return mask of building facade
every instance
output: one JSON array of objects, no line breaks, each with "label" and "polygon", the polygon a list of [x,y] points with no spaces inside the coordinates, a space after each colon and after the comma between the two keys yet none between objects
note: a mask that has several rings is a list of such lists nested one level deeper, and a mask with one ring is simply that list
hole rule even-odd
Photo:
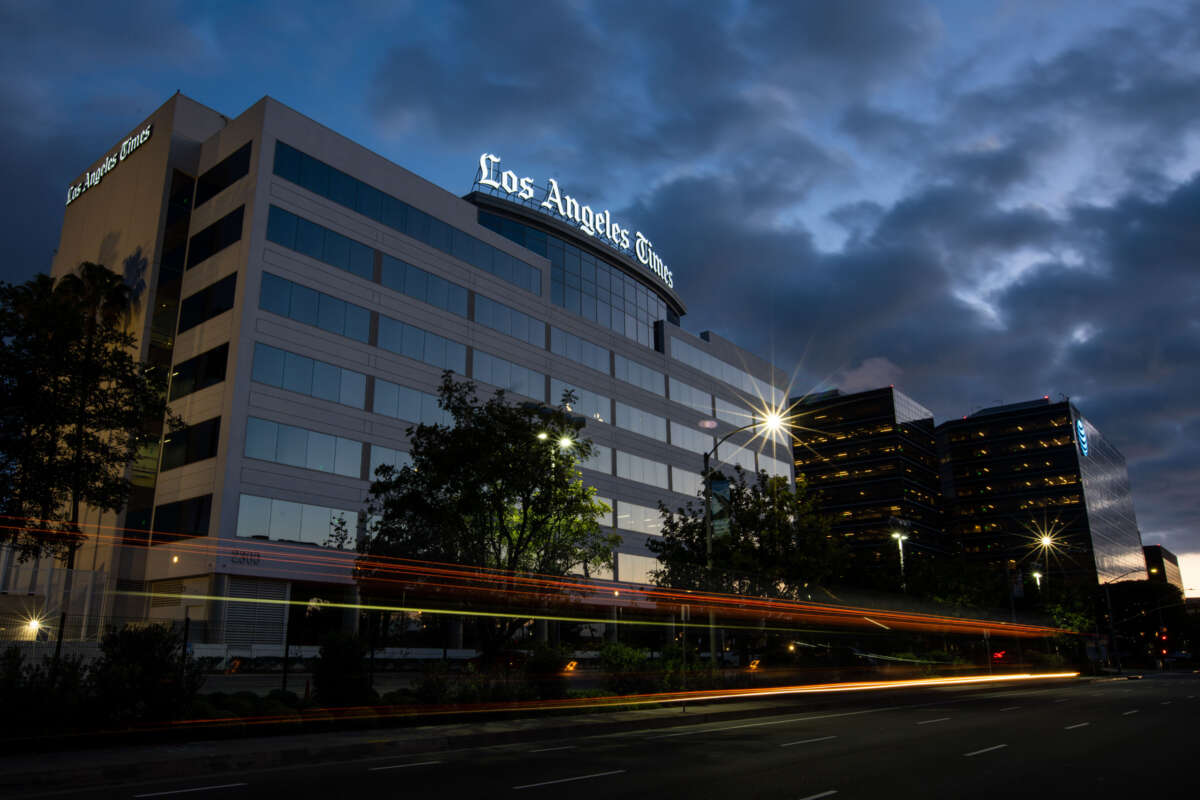
[{"label": "building facade", "polygon": [[[718,437],[750,421],[752,400],[782,397],[787,375],[715,334],[690,335],[678,325],[687,308],[673,289],[673,272],[642,234],[583,204],[552,180],[545,189],[507,169],[493,156],[481,156],[475,191],[463,199],[267,97],[233,119],[176,94],[69,190],[55,277],[87,260],[105,263],[145,289],[134,324],[144,358],[171,370],[170,406],[187,424],[140,461],[133,475],[137,490],[125,513],[87,518],[120,533],[93,547],[113,587],[211,599],[149,601],[132,590],[112,613],[204,621],[215,641],[283,641],[283,606],[254,602],[295,599],[341,587],[351,597],[350,554],[331,552],[322,577],[301,576],[268,545],[283,542],[318,551],[341,519],[356,519],[376,466],[405,461],[409,425],[443,420],[435,395],[444,369],[475,380],[483,394],[502,387],[518,399],[555,404],[571,388],[596,450],[582,474],[614,511],[602,522],[623,536],[613,578],[644,583],[654,563],[645,542],[659,531],[658,501],[681,506],[700,492],[702,456]],[[791,453],[749,449],[741,434],[723,445],[717,461],[791,477]],[[205,549],[180,547],[203,538],[220,546]]]},{"label": "building facade", "polygon": [[1184,585],[1177,557],[1170,551],[1160,545],[1150,545],[1143,547],[1147,569],[1150,581],[1172,585],[1184,593]]},{"label": "building facade", "polygon": [[[936,428],[941,461],[947,537],[970,558],[991,562],[1014,561],[1028,574],[1040,570],[1048,579],[1089,584],[1146,578],[1145,564],[1124,458],[1071,403],[1043,399],[985,409],[963,418],[946,422]],[[1051,540],[1050,548],[1040,547],[1043,536]]]},{"label": "building facade", "polygon": [[908,555],[915,557],[941,550],[940,490],[933,413],[893,387],[845,394],[836,389],[793,400],[800,427],[795,431],[795,470],[819,496],[822,511],[832,517],[834,533],[842,537],[858,567],[893,565],[898,556],[894,532],[907,536]]}]

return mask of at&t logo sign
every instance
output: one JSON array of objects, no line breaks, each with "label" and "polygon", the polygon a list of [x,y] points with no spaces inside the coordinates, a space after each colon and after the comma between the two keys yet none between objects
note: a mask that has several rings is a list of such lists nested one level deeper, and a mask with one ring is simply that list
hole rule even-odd
[{"label": "at&t logo sign", "polygon": [[1088,437],[1083,419],[1077,419],[1075,423],[1075,427],[1078,444],[1081,454],[1086,458],[1089,453],[1089,448]]}]

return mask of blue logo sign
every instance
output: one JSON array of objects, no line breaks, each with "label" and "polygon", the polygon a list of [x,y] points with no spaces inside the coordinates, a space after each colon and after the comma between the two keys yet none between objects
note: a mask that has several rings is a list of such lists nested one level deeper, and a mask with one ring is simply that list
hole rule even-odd
[{"label": "blue logo sign", "polygon": [[1075,425],[1078,444],[1081,453],[1084,457],[1088,456],[1089,450],[1088,439],[1083,419],[1077,419]]}]

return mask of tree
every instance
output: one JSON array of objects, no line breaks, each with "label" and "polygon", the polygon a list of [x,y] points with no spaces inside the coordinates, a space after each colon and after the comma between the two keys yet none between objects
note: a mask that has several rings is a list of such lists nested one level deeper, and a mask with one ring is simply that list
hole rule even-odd
[{"label": "tree", "polygon": [[[611,565],[619,536],[603,534],[596,519],[609,509],[595,499],[595,489],[583,485],[577,465],[592,455],[592,441],[578,436],[585,421],[567,411],[572,398],[568,393],[559,407],[510,403],[502,389],[480,404],[471,381],[458,382],[446,371],[439,392],[439,406],[449,415],[450,424],[422,424],[409,429],[412,464],[406,466],[382,465],[377,470],[368,501],[369,523],[357,575],[370,594],[390,591],[372,559],[381,555],[459,564],[495,571],[502,583],[522,572],[562,576],[574,569],[589,570]],[[515,612],[513,617],[480,618],[477,622],[485,657],[489,661],[529,619]],[[494,596],[504,597],[502,584]]]},{"label": "tree", "polygon": [[730,484],[729,535],[713,537],[713,572],[710,583],[707,567],[706,536],[703,502],[690,503],[673,513],[660,502],[663,521],[662,537],[649,540],[648,548],[657,555],[662,566],[653,573],[657,585],[681,589],[698,589],[756,596],[798,599],[809,594],[808,584],[818,584],[836,575],[842,559],[841,544],[829,536],[830,520],[818,512],[816,501],[802,476],[794,485],[785,478],[769,476],[761,471],[748,481],[746,472],[738,467]]}]

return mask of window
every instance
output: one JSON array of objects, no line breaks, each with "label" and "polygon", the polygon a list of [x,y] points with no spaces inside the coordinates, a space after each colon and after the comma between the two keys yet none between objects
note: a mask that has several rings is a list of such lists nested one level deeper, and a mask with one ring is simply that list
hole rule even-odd
[{"label": "window", "polygon": [[405,203],[282,142],[276,142],[274,173],[317,194],[498,277],[536,295],[541,295],[541,271],[531,265]]},{"label": "window", "polygon": [[619,355],[614,355],[614,376],[619,379],[661,396],[665,396],[665,377],[662,373]]},{"label": "window", "polygon": [[212,494],[206,495],[157,506],[155,510],[151,544],[156,545],[177,541],[181,539],[208,535],[211,514]]},{"label": "window", "polygon": [[725,441],[719,447],[717,453],[717,462],[732,466],[741,466],[746,470],[752,472],[756,471],[754,452],[743,445],[730,441]]},{"label": "window", "polygon": [[163,440],[161,472],[188,464],[215,457],[218,449],[221,418],[217,417],[167,434]]},{"label": "window", "polygon": [[659,570],[661,566],[657,559],[650,557],[617,552],[617,579],[622,582],[645,584],[653,584],[652,571]]},{"label": "window", "polygon": [[[791,478],[790,462],[784,459],[770,457],[763,453],[759,453],[757,457],[760,469],[766,472],[771,476]],[[785,452],[787,448],[780,448],[780,452]]]},{"label": "window", "polygon": [[354,478],[361,478],[362,443],[357,441],[258,418],[248,417],[244,456],[287,465],[332,473]]},{"label": "window", "polygon": [[584,365],[601,372],[606,375],[610,374],[610,351],[591,342],[551,326],[551,352],[568,358],[573,361]]},{"label": "window", "polygon": [[492,300],[477,293],[475,305],[475,321],[484,326],[532,345],[541,349],[545,349],[545,323],[524,313]]},{"label": "window", "polygon": [[609,510],[596,518],[597,523],[604,527],[614,527],[614,519],[613,508],[614,504],[611,498],[595,496],[594,500],[607,506]]},{"label": "window", "polygon": [[714,436],[684,426],[674,421],[670,421],[670,434],[671,444],[702,455],[712,450],[714,442]]},{"label": "window", "polygon": [[243,226],[244,206],[238,208],[191,237],[188,249],[186,269],[190,269],[229,246],[240,240]]},{"label": "window", "polygon": [[694,497],[702,495],[703,479],[701,474],[671,466],[672,491]]},{"label": "window", "polygon": [[593,443],[591,456],[586,460],[581,460],[578,465],[583,468],[606,474],[612,474],[613,470],[612,453],[612,449],[606,446]]},{"label": "window", "polygon": [[576,399],[569,409],[572,413],[584,416],[590,421],[606,423],[611,420],[611,399],[605,396],[552,378],[550,384],[550,403],[557,404],[561,402],[564,391],[569,390],[575,393]]},{"label": "window", "polygon": [[616,475],[622,478],[652,485],[665,490],[669,489],[668,480],[668,468],[666,464],[617,450],[616,459]]},{"label": "window", "polygon": [[665,442],[667,437],[667,422],[664,418],[617,401],[615,409],[615,422],[617,426],[654,439]]},{"label": "window", "polygon": [[543,374],[476,349],[474,353],[473,370],[473,380],[494,386],[541,401],[545,402],[545,378]]},{"label": "window", "polygon": [[233,273],[182,300],[180,306],[178,332],[181,333],[233,308],[235,296],[237,273]]},{"label": "window", "polygon": [[672,357],[730,385],[740,390],[749,396],[763,398],[770,402],[778,402],[783,399],[782,391],[740,369],[697,348],[678,338],[671,338],[671,353]]},{"label": "window", "polygon": [[224,381],[225,376],[229,345],[226,343],[176,365],[173,369],[170,386],[169,399],[174,400]]},{"label": "window", "polygon": [[661,535],[661,523],[660,514],[657,508],[647,507],[625,501],[619,500],[616,504],[616,510],[617,528],[650,535]]},{"label": "window", "polygon": [[466,375],[466,346],[462,344],[414,326],[380,315],[379,317],[378,346],[383,349],[439,368],[452,370],[462,375]]},{"label": "window", "polygon": [[347,548],[354,550],[358,517],[355,511],[242,494],[240,498],[237,525],[237,537],[289,541],[323,545],[334,535],[339,521],[351,536]]},{"label": "window", "polygon": [[365,407],[366,375],[307,357],[275,348],[260,342],[255,344],[255,350],[252,377],[254,381],[325,400],[361,409]]},{"label": "window", "polygon": [[408,452],[385,447],[372,443],[370,453],[370,468],[369,479],[374,480],[377,468],[385,464],[392,465],[399,469],[412,465],[412,457]]},{"label": "window", "polygon": [[264,271],[259,305],[261,309],[365,343],[369,341],[370,312],[364,308],[316,291]]},{"label": "window", "polygon": [[451,414],[438,406],[438,397],[433,395],[377,378],[375,385],[374,403],[373,412],[419,424],[452,426],[454,422]]},{"label": "window", "polygon": [[465,288],[383,253],[381,264],[381,283],[385,286],[413,298],[465,318],[467,317],[468,293]]},{"label": "window", "polygon": [[713,413],[713,399],[712,395],[683,382],[671,377],[669,382],[670,388],[670,398],[674,401],[690,407],[709,418]]},{"label": "window", "polygon": [[252,142],[246,144],[201,175],[197,180],[194,207],[198,208],[248,173],[250,161]]},{"label": "window", "polygon": [[370,281],[374,281],[374,249],[355,240],[277,207],[271,205],[268,219],[267,240]]},{"label": "window", "polygon": [[717,418],[738,427],[749,424],[754,421],[754,414],[743,405],[732,403],[716,396],[715,401]]}]

